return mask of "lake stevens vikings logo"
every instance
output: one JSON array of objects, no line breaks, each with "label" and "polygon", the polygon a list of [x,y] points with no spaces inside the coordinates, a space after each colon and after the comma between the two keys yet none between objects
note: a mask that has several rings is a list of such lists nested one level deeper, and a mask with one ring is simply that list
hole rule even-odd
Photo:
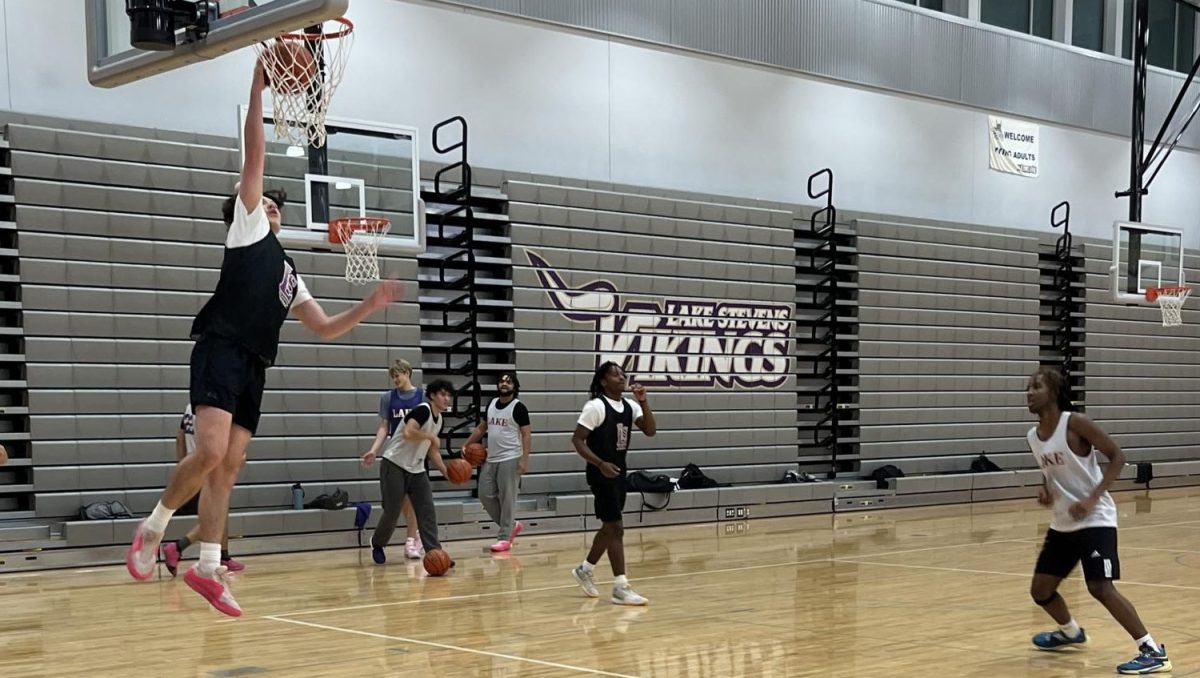
[{"label": "lake stevens vikings logo", "polygon": [[673,298],[621,302],[620,294],[610,281],[594,280],[577,289],[570,288],[560,274],[542,257],[526,249],[528,260],[554,307],[569,321],[594,325],[596,365],[611,360],[622,366],[633,382],[649,385],[706,388],[776,388],[784,383],[788,375],[792,322],[790,305],[784,304]]}]

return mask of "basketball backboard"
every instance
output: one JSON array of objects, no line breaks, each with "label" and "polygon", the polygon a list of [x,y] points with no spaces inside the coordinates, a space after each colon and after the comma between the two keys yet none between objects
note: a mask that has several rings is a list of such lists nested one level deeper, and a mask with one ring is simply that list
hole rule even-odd
[{"label": "basketball backboard", "polygon": [[[345,14],[350,0],[225,0],[207,2],[205,16],[212,16],[204,38],[183,29],[181,21],[175,20],[175,47],[156,51],[131,47],[131,24],[126,12],[126,0],[86,0],[87,52],[89,82],[94,86],[111,88],[235,51],[286,32],[295,31]],[[197,4],[188,0],[134,0],[134,4],[150,9],[175,5],[187,7]]]},{"label": "basketball backboard", "polygon": [[1185,284],[1183,262],[1182,229],[1119,221],[1114,223],[1113,256],[1110,272],[1111,288],[1115,300],[1123,303],[1147,305],[1152,304],[1146,298],[1146,292],[1150,287],[1181,286]]},{"label": "basketball backboard", "polygon": [[[328,222],[339,217],[384,217],[391,220],[391,229],[379,245],[379,254],[404,254],[419,253],[425,251],[425,233],[419,191],[418,131],[414,128],[383,123],[328,117],[326,121],[327,141],[321,148],[297,146],[275,139],[273,111],[265,110],[264,114],[267,154],[264,172],[264,188],[283,189],[288,193],[288,205],[283,212],[283,230],[279,237],[287,247],[332,247],[328,241]],[[243,132],[248,109],[243,105],[238,107],[239,153],[244,160]]]}]

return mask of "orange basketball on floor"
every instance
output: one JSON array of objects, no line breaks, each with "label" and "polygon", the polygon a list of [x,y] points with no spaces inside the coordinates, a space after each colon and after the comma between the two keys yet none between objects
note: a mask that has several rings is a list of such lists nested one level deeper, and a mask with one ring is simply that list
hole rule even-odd
[{"label": "orange basketball on floor", "polygon": [[451,564],[451,560],[447,553],[441,549],[435,549],[427,552],[423,560],[424,569],[431,576],[443,576],[450,568]]},{"label": "orange basketball on floor", "polygon": [[463,452],[463,458],[467,460],[472,466],[477,467],[482,465],[487,460],[487,450],[481,443],[472,443],[464,447]]},{"label": "orange basketball on floor", "polygon": [[312,53],[302,41],[280,39],[263,53],[262,59],[269,85],[278,92],[292,94],[304,91],[317,75],[317,65]]},{"label": "orange basketball on floor", "polygon": [[447,477],[450,482],[454,484],[463,484],[470,480],[472,469],[471,465],[465,459],[452,459],[447,464]]}]

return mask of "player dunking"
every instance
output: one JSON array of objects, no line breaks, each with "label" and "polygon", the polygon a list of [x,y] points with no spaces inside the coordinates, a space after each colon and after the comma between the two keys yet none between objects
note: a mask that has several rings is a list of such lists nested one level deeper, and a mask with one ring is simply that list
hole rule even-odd
[{"label": "player dunking", "polygon": [[263,68],[260,62],[255,66],[244,133],[246,154],[237,194],[226,200],[222,210],[228,230],[221,270],[215,291],[194,320],[191,335],[196,341],[190,360],[190,399],[196,420],[197,451],[180,462],[153,513],[137,528],[125,562],[132,577],[144,581],[153,575],[159,545],[171,515],[201,488],[199,512],[200,560],[184,575],[185,582],[218,610],[229,616],[241,616],[241,610],[225,585],[220,568],[220,538],[223,533],[231,491],[247,447],[258,425],[266,371],[274,362],[278,350],[280,330],[289,312],[322,339],[333,339],[351,330],[373,312],[403,297],[403,290],[397,281],[381,282],[365,300],[330,318],[308,291],[276,236],[281,227],[282,193],[264,192],[265,137],[263,127],[262,92],[266,85]]},{"label": "player dunking", "polygon": [[585,561],[572,570],[572,574],[587,596],[594,598],[600,596],[594,580],[594,568],[606,551],[615,579],[610,602],[621,605],[646,605],[647,599],[633,591],[626,577],[622,515],[626,495],[625,476],[627,469],[626,459],[630,438],[634,425],[650,438],[657,434],[656,422],[643,386],[636,384],[631,387],[635,400],[623,399],[627,379],[621,367],[610,360],[600,365],[595,372],[589,391],[590,398],[583,408],[572,439],[575,451],[587,461],[586,476],[594,498],[595,516],[602,522]]},{"label": "player dunking", "polygon": [[[1132,604],[1112,584],[1121,576],[1117,550],[1117,510],[1108,488],[1117,480],[1127,459],[1119,446],[1087,416],[1068,411],[1062,374],[1054,368],[1042,367],[1029,378],[1026,395],[1028,408],[1040,421],[1027,434],[1029,445],[1044,475],[1044,485],[1039,491],[1039,504],[1054,507],[1050,526],[1035,567],[1030,593],[1035,601],[1059,624],[1059,629],[1034,635],[1033,645],[1047,651],[1087,642],[1087,636],[1071,615],[1057,588],[1081,560],[1089,593],[1096,598],[1134,639],[1139,655],[1116,668],[1121,674],[1145,674],[1170,671],[1172,667],[1164,646],[1159,646],[1148,633]],[[1096,451],[1109,460],[1108,469],[1102,473]]]}]

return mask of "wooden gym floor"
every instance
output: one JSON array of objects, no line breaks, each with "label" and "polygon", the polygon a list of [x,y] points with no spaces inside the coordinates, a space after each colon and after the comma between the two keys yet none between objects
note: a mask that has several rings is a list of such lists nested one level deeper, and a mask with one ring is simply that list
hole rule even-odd
[{"label": "wooden gym floor", "polygon": [[[179,579],[134,583],[121,567],[0,576],[0,676],[539,676],[903,676],[1054,677],[1110,675],[1135,653],[1132,642],[1075,578],[1061,590],[1092,639],[1087,648],[1054,654],[1032,650],[1029,636],[1054,625],[1028,598],[1028,580],[1049,514],[1027,501],[626,530],[630,580],[651,602],[648,608],[621,608],[601,599],[586,599],[567,573],[584,555],[586,535],[525,536],[507,558],[484,554],[484,542],[449,543],[458,568],[445,578],[428,578],[393,547],[389,565],[374,566],[367,550],[250,557],[233,590],[247,615],[231,621],[215,613]],[[1122,589],[1137,607],[1155,638],[1168,645],[1177,677],[1200,675],[1200,487],[1116,494],[1121,514]],[[602,582],[610,581],[606,560],[601,562]]]}]

